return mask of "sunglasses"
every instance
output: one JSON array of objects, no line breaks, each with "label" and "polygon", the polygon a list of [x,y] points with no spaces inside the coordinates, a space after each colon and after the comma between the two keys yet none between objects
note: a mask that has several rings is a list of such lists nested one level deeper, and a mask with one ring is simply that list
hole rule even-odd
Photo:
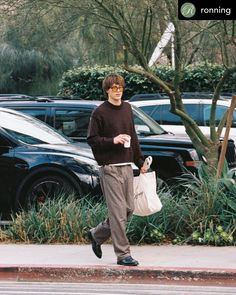
[{"label": "sunglasses", "polygon": [[115,85],[109,88],[113,91],[111,92],[117,92],[118,90],[122,92],[124,88],[123,86],[115,86]]}]

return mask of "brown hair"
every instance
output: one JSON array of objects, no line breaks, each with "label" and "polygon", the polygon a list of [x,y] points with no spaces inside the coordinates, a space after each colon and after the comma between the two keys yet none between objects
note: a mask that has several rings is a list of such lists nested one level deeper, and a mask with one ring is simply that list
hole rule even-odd
[{"label": "brown hair", "polygon": [[119,86],[125,87],[125,82],[123,77],[117,74],[111,74],[107,76],[106,76],[103,81],[102,86],[104,94],[107,99],[108,95],[106,91],[110,89],[114,84],[121,85]]}]

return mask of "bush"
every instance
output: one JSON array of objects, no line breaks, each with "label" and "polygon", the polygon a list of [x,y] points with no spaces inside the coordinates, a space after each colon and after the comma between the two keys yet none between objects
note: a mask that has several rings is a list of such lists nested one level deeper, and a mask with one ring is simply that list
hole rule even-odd
[{"label": "bush", "polygon": [[70,70],[63,74],[62,80],[59,85],[59,95],[69,96],[74,97],[83,98],[81,99],[104,100],[105,98],[102,89],[102,82],[105,77],[109,74],[114,73],[114,72],[123,76],[125,80],[126,85],[123,99],[129,99],[133,94],[140,93],[146,90],[146,92],[157,92],[159,89],[157,85],[155,85],[145,78],[135,74],[132,74],[119,67],[103,66],[105,67],[97,66],[94,67],[85,67],[75,68]]},{"label": "bush", "polygon": [[[207,173],[207,166],[203,165],[199,169],[199,176],[197,177],[191,174],[186,175],[179,179],[178,189],[182,188],[180,198],[176,200],[175,208],[176,210],[176,225],[174,231],[178,241],[182,238],[182,241],[196,244],[227,245],[233,245],[236,241],[236,204],[235,199],[236,189],[236,185],[233,179],[233,171],[227,172],[225,174],[222,178],[217,179]],[[222,229],[222,234],[219,235],[219,229]]]},{"label": "bush", "polygon": [[[125,80],[126,84],[124,95],[124,99],[128,99],[133,95],[140,93],[151,93],[160,92],[161,90],[158,85],[153,83],[143,76],[127,72],[119,66],[114,67],[110,66],[96,66],[92,67],[81,67],[72,69],[64,73],[61,81],[59,85],[59,95],[75,97],[85,99],[100,100],[104,100],[104,95],[102,91],[102,80],[110,73],[115,72],[123,76]],[[204,64],[206,63],[195,66],[190,66],[185,69],[183,73],[183,80],[181,85],[182,91],[200,91],[213,92],[216,85],[222,75],[224,69],[222,65],[214,64]],[[174,78],[174,71],[171,67],[162,66],[154,69],[155,72],[163,81],[172,83]],[[222,91],[232,92],[236,92],[236,74],[233,74],[223,87]]]}]

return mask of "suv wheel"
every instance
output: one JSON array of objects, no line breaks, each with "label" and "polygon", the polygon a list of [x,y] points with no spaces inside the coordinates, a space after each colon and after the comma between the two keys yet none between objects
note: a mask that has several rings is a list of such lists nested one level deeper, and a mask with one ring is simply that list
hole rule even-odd
[{"label": "suv wheel", "polygon": [[49,175],[47,176],[42,176],[34,180],[26,190],[21,203],[22,204],[24,208],[28,209],[32,207],[38,208],[41,204],[42,204],[48,199],[50,199],[62,196],[68,197],[69,195],[73,195],[78,194],[72,184],[65,178],[61,176],[57,175]]}]

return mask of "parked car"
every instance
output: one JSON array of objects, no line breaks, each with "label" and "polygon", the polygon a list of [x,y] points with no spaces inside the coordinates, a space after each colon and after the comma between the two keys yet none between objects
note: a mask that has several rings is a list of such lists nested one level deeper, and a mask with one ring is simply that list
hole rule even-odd
[{"label": "parked car", "polygon": [[[164,128],[171,131],[176,134],[181,135],[186,135],[185,128],[182,122],[180,117],[170,112],[170,103],[169,99],[162,99],[164,100],[152,101],[147,101],[133,102],[132,104],[138,107],[150,116],[158,123]],[[182,99],[186,112],[191,115],[192,119],[195,121],[202,131],[206,136],[210,136],[210,126],[209,128],[210,113],[212,101],[208,99]],[[218,100],[217,104],[216,113],[216,124],[218,124],[224,114],[230,106],[230,100]],[[234,111],[234,115],[230,132],[230,136],[236,144],[236,111]],[[224,128],[222,133],[222,137],[224,136],[225,128]]]},{"label": "parked car", "polygon": [[141,93],[133,95],[129,100],[129,102],[138,101],[154,100],[158,99],[162,99],[166,97],[167,96],[158,92],[156,93]]},{"label": "parked car", "polygon": [[[164,180],[173,180],[174,177],[182,174],[188,171],[197,172],[197,167],[202,159],[201,155],[197,153],[189,137],[179,136],[173,134],[166,131],[150,117],[137,107],[132,106],[133,110],[135,127],[137,132],[141,148],[144,156],[153,156],[153,162],[151,168],[156,171],[157,175]],[[92,112],[102,101],[72,100],[51,100],[44,101],[22,101],[0,102],[0,106],[11,108],[31,115],[43,121],[52,126],[73,140],[79,142],[86,142],[87,131],[90,118]],[[235,167],[236,163],[234,142],[229,141],[227,156],[229,167]]]},{"label": "parked car", "polygon": [[72,194],[79,198],[88,194],[95,195],[100,193],[100,189],[98,177],[98,165],[93,156],[90,149],[86,145],[77,143],[73,143],[67,138],[59,133],[54,129],[39,120],[25,114],[5,108],[0,108],[0,209],[1,217],[5,218],[9,215],[11,211],[17,211],[20,207],[27,208],[45,201],[46,198],[52,197],[61,193]]},{"label": "parked car", "polygon": [[213,93],[207,92],[200,92],[194,91],[196,92],[182,92],[181,95],[182,99],[192,99],[196,98],[201,99],[211,99],[213,97]]},{"label": "parked car", "polygon": [[0,99],[1,101],[15,99],[13,100],[20,99],[24,99],[28,100],[33,98],[34,97],[23,94],[0,94]]},{"label": "parked car", "polygon": [[231,97],[236,95],[236,92],[232,93],[234,92],[221,92],[221,97],[225,99],[231,99],[233,98]]},{"label": "parked car", "polygon": [[[140,93],[132,96],[129,100],[129,102],[139,101],[158,100],[162,99],[166,99],[170,98],[164,93],[160,93],[159,92],[155,93]],[[212,99],[213,95],[213,93],[207,92],[182,92],[181,95],[182,99],[196,99],[194,98],[201,99]],[[224,96],[220,95],[220,99],[226,99]]]}]

